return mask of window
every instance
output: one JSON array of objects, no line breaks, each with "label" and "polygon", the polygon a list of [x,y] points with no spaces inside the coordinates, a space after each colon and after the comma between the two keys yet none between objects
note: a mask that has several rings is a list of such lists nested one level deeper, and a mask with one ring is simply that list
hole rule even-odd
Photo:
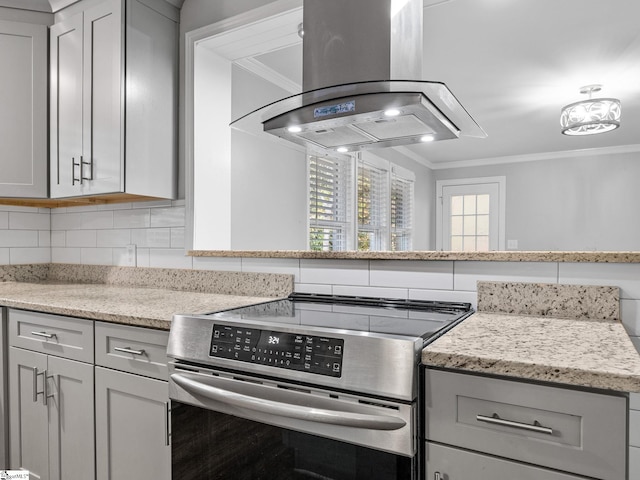
[{"label": "window", "polygon": [[387,171],[360,161],[358,167],[358,186],[357,207],[358,229],[358,250],[365,251],[373,251],[386,250],[387,237],[386,233],[388,222],[387,208],[388,188]]},{"label": "window", "polygon": [[309,156],[309,204],[310,220],[309,227],[310,249],[317,251],[338,251],[350,249],[351,245],[352,218],[350,205],[353,179],[351,163],[349,159]]},{"label": "window", "polygon": [[[310,155],[309,160],[309,244],[311,249],[317,251],[340,251],[357,249],[362,251],[409,250],[412,246],[414,186],[414,173],[372,155],[365,162],[361,156],[332,158]],[[357,175],[354,170],[357,163]]]},{"label": "window", "polygon": [[437,181],[438,200],[437,205],[437,243],[436,248],[440,250],[463,251],[477,251],[504,250],[505,212],[504,200],[505,192],[505,177],[491,177],[486,178]]}]

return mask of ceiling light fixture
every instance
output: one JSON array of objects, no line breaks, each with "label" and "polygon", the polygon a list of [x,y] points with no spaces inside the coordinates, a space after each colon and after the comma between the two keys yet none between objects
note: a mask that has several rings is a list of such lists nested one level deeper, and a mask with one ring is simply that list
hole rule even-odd
[{"label": "ceiling light fixture", "polygon": [[560,122],[563,134],[576,136],[585,135],[590,135],[607,132],[620,127],[621,105],[619,99],[607,98],[598,98],[592,99],[592,94],[598,92],[602,89],[602,85],[595,84],[585,86],[580,89],[580,94],[589,94],[589,99],[567,105],[561,109],[561,113]]}]

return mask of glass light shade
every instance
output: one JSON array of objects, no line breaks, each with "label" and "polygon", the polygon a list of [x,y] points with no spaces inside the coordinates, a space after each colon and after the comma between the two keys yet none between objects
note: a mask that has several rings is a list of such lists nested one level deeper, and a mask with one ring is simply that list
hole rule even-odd
[{"label": "glass light shade", "polygon": [[620,127],[621,107],[620,100],[609,98],[596,98],[582,101],[570,104],[564,107],[561,112],[560,122],[562,129],[562,133],[566,135],[590,135],[607,132]]}]

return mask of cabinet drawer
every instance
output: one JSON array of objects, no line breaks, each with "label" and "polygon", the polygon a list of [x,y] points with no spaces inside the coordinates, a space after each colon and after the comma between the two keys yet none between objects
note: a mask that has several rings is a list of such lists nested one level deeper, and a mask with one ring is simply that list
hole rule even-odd
[{"label": "cabinet drawer", "polygon": [[467,479],[480,480],[495,480],[502,479],[525,480],[583,480],[583,477],[553,471],[529,465],[522,464],[498,458],[435,444],[427,443],[426,450],[426,471],[425,480],[431,480],[438,478],[445,480],[463,480]]},{"label": "cabinet drawer", "polygon": [[79,361],[93,363],[94,358],[93,337],[93,321],[49,314],[9,309],[9,344],[13,346]]},{"label": "cabinet drawer", "polygon": [[96,322],[95,333],[96,356],[95,364],[114,369],[164,380],[168,379],[166,350],[169,332],[138,327]]},{"label": "cabinet drawer", "polygon": [[612,480],[624,480],[626,468],[626,417],[627,401],[625,397],[607,395],[434,370],[425,370],[425,429],[426,439],[587,476]]}]

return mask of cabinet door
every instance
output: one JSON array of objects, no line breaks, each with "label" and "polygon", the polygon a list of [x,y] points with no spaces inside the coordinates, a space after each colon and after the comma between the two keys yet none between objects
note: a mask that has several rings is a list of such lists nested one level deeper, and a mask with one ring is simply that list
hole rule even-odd
[{"label": "cabinet door", "polygon": [[435,444],[427,443],[426,454],[426,467],[425,480],[497,480],[501,479],[526,480],[580,480],[584,478],[576,476],[509,461],[498,458]]},{"label": "cabinet door", "polygon": [[125,478],[164,480],[171,480],[171,458],[168,437],[169,422],[168,413],[168,388],[166,382],[103,368],[95,367],[97,480],[113,480]]},{"label": "cabinet door", "polygon": [[4,65],[0,93],[0,172],[0,196],[47,198],[47,155],[46,151],[47,133],[46,129],[47,95],[47,27],[43,25],[36,25],[14,22],[0,21],[0,65]]},{"label": "cabinet door", "polygon": [[48,409],[49,467],[51,480],[89,480],[95,478],[94,417],[94,396],[93,365],[62,358],[49,356],[48,361],[48,392],[50,396],[47,403]]},{"label": "cabinet door", "polygon": [[11,469],[25,469],[32,472],[34,478],[43,479],[49,479],[48,457],[48,428],[47,409],[44,403],[44,379],[47,367],[47,355],[11,347],[9,351],[9,397],[10,419],[10,455]]},{"label": "cabinet door", "polygon": [[50,178],[51,194],[53,198],[78,195],[81,187],[80,168],[85,157],[83,155],[83,116],[82,106],[83,90],[83,15],[79,13],[62,22],[53,25],[50,30],[50,54],[51,58],[50,91],[51,102],[50,115]]},{"label": "cabinet door", "polygon": [[109,0],[100,3],[84,12],[84,79],[85,83],[84,96],[84,158],[89,163],[82,166],[83,178],[91,179],[83,183],[82,194],[100,194],[124,191],[123,177],[124,153],[124,97],[123,84],[124,56],[123,52],[124,32],[124,19],[122,5],[122,0]]}]

